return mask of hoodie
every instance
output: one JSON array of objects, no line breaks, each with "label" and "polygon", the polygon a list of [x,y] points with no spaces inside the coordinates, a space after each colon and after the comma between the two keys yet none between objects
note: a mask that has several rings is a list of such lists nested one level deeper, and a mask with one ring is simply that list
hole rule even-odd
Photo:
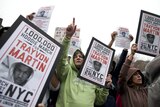
[{"label": "hoodie", "polygon": [[[28,81],[32,78],[34,71],[32,68],[25,64],[20,62],[16,62],[14,63],[13,63],[9,69],[8,78],[9,81],[13,82],[18,85],[23,86],[25,86]],[[21,74],[15,72],[22,72]],[[26,73],[28,74],[25,73],[24,75],[23,72],[28,72]],[[17,67],[18,71],[15,70]],[[14,76],[16,79],[17,80],[14,80]],[[18,82],[15,81],[18,80]]]},{"label": "hoodie", "polygon": [[155,57],[151,62],[150,62],[146,65],[145,70],[146,75],[145,75],[148,81],[149,88],[148,89],[148,107],[159,107],[160,105],[160,56]]},{"label": "hoodie", "polygon": [[144,77],[140,70],[136,68],[133,67],[133,68],[130,67],[131,63],[131,60],[127,59],[126,59],[125,63],[124,63],[120,72],[119,81],[118,80],[119,89],[120,97],[121,95],[122,105],[124,107],[148,107],[147,102],[147,89],[143,84],[140,86],[135,87],[135,86],[130,85],[130,81],[129,81],[133,74],[138,71],[142,77],[142,83],[144,83]]},{"label": "hoodie", "polygon": [[78,75],[79,70],[76,67],[73,61],[73,56],[70,60],[70,63],[68,63],[67,58],[67,56],[69,45],[70,40],[69,39],[65,37],[62,43],[63,47],[63,54],[61,58],[57,67],[57,75],[59,78],[61,83],[59,95],[57,100],[56,107],[92,107],[94,106],[94,102],[99,105],[103,104],[106,100],[108,93],[108,89],[100,88],[100,87],[90,83],[77,77]]}]

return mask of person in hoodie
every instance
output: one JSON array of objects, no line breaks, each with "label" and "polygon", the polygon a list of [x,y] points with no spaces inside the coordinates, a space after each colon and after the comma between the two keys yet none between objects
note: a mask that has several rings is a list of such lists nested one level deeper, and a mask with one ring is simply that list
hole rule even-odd
[{"label": "person in hoodie", "polygon": [[119,88],[119,92],[122,102],[122,106],[125,107],[148,107],[147,100],[148,90],[146,86],[145,88],[144,82],[145,84],[144,80],[144,76],[140,70],[138,68],[132,67],[131,66],[132,61],[134,57],[134,55],[137,49],[137,45],[135,44],[134,43],[131,47],[131,53],[126,59],[121,69],[118,82]]},{"label": "person in hoodie", "polygon": [[[122,51],[121,56],[120,54],[119,61],[118,60],[117,65],[115,61],[113,61],[110,69],[108,73],[111,74],[112,78],[112,84],[110,88],[109,86],[109,94],[106,102],[104,102],[106,103],[100,106],[96,106],[95,104],[95,107],[122,107],[120,106],[121,102],[120,97],[121,96],[117,95],[117,83],[119,74],[122,66],[126,58],[128,51],[129,50],[124,48]],[[108,45],[110,48],[111,48],[115,40],[118,33],[115,31],[114,30],[111,34],[111,40]],[[132,35],[130,34],[129,36],[130,42],[134,39]]]},{"label": "person in hoodie", "polygon": [[156,57],[146,65],[145,70],[145,76],[147,80],[148,86],[148,107],[159,107],[160,105],[160,55]]},{"label": "person in hoodie", "polygon": [[[58,72],[57,73],[58,76],[60,80],[61,84],[60,90],[56,104],[56,107],[94,107],[94,102],[97,104],[101,105],[102,104],[106,101],[108,94],[108,89],[102,88],[101,88],[98,86],[81,79],[77,77],[80,69],[84,61],[84,57],[85,57],[81,50],[76,50],[71,59],[70,58],[70,63],[68,63],[67,58],[68,51],[70,42],[72,37],[76,30],[75,20],[73,17],[73,23],[66,28],[66,34],[64,38],[62,43],[63,47],[63,55],[62,55],[58,65],[56,68]],[[107,85],[110,85],[111,83],[112,82],[110,77],[109,76],[106,80]]]}]

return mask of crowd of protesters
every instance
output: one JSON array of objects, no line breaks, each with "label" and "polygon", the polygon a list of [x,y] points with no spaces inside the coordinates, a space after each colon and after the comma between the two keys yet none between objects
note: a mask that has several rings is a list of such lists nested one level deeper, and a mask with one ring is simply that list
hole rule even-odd
[{"label": "crowd of protesters", "polygon": [[[132,66],[132,62],[134,58],[134,56],[137,51],[137,44],[132,44],[131,49],[129,54],[127,49],[123,49],[118,61],[118,62],[113,61],[111,64],[111,68],[108,73],[106,77],[106,87],[101,87],[97,85],[88,82],[84,80],[77,77],[80,69],[82,67],[85,57],[81,49],[77,49],[74,53],[70,60],[68,60],[68,55],[69,45],[72,37],[76,30],[75,18],[73,18],[73,22],[66,28],[66,35],[65,35],[62,43],[63,49],[63,53],[60,59],[53,75],[50,83],[49,88],[46,93],[42,103],[37,106],[40,107],[159,107],[160,99],[160,77],[159,79],[160,73],[160,56],[156,56],[153,60],[148,63],[145,68],[145,71],[142,72],[139,68]],[[115,40],[117,33],[115,30],[111,35],[111,40],[107,46],[111,48],[113,43]],[[0,24],[0,37],[11,27],[4,27]],[[32,20],[35,13],[26,16],[27,19]],[[133,40],[133,36],[129,35],[130,42]]]}]

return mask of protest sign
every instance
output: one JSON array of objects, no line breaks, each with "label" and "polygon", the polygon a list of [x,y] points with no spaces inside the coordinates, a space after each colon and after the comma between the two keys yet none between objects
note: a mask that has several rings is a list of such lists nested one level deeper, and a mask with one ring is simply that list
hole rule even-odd
[{"label": "protest sign", "polygon": [[51,17],[54,7],[55,6],[48,6],[46,7],[41,7],[36,14],[32,21],[32,22],[36,25],[41,29],[46,32],[48,31],[49,24]]},{"label": "protest sign", "polygon": [[105,86],[105,84],[106,78],[112,62],[115,51],[114,49],[110,48],[105,44],[101,42],[95,38],[93,37],[90,44],[86,54],[85,62],[84,62],[83,66],[79,75],[79,77],[84,79],[90,82],[101,86]]},{"label": "protest sign", "polygon": [[138,51],[136,52],[151,56],[155,56],[159,54],[160,42],[160,16],[143,10],[141,10],[139,22],[137,33],[136,40],[137,45],[138,43]]},{"label": "protest sign", "polygon": [[[66,29],[65,27],[56,27],[54,37],[54,39],[61,43],[62,43],[63,39],[65,35]],[[80,34],[80,29],[76,29],[76,30],[72,37],[75,38],[79,38]]]},{"label": "protest sign", "polygon": [[[81,41],[79,37],[80,37],[80,29],[76,29],[76,30],[71,39],[70,45],[69,48],[68,56],[72,56],[74,52],[78,49],[80,49]],[[60,43],[62,43],[63,39],[65,35],[66,29],[65,27],[56,27],[54,37],[55,41],[56,40]]]},{"label": "protest sign", "polygon": [[0,106],[9,107],[34,107],[39,103],[41,103],[46,90],[51,79],[53,73],[54,73],[57,62],[61,54],[61,44],[48,35],[38,27],[22,16],[20,15],[18,18],[8,31],[1,37],[0,48]]},{"label": "protest sign", "polygon": [[126,48],[124,49],[129,49],[130,45],[130,41],[131,43],[129,36],[129,30],[128,29],[123,27],[119,27],[117,31],[118,35],[116,36],[115,45],[117,47]]}]

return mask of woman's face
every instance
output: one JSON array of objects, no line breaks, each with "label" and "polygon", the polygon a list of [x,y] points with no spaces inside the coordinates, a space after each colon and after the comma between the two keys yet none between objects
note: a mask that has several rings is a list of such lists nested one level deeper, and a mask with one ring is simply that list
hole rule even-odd
[{"label": "woman's face", "polygon": [[141,85],[142,83],[142,78],[139,71],[138,71],[134,73],[132,77],[132,80],[133,84],[137,85]]},{"label": "woman's face", "polygon": [[83,60],[83,55],[79,53],[75,55],[74,58],[74,63],[77,68],[80,68],[83,63],[84,59]]}]

